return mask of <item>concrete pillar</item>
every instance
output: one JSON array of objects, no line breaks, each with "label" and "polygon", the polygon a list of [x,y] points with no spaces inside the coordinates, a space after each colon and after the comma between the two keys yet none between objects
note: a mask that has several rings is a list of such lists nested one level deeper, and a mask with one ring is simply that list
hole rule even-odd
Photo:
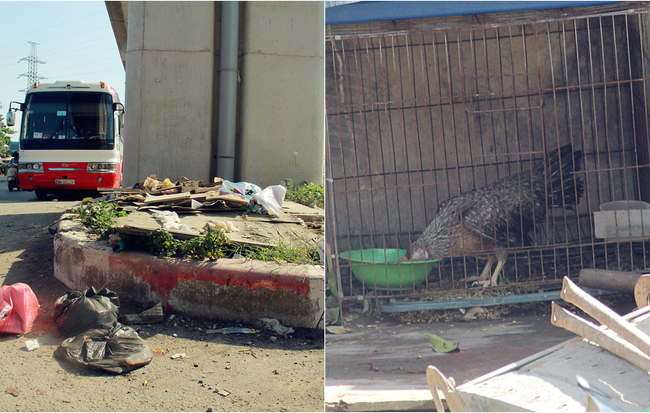
[{"label": "concrete pillar", "polygon": [[241,2],[244,8],[242,57],[241,62],[241,103],[239,152],[240,160],[238,168],[240,180],[255,183],[262,187],[277,184],[285,178],[322,183],[324,144],[324,2]]},{"label": "concrete pillar", "polygon": [[128,37],[126,67],[126,95],[124,173],[123,186],[130,186],[154,173],[160,178],[170,178],[173,182],[182,176],[207,182],[213,178],[213,148],[215,139],[213,117],[217,77],[215,67],[217,41],[214,28],[218,28],[218,5],[214,2],[161,2],[153,1],[137,2],[128,2]]}]

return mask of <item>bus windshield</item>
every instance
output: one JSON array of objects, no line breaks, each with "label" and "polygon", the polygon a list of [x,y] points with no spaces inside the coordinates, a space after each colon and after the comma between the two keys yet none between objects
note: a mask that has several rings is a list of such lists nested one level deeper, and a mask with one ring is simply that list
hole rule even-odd
[{"label": "bus windshield", "polygon": [[114,149],[112,97],[108,94],[88,92],[62,92],[33,93],[28,95],[24,108],[20,142],[21,149]]}]

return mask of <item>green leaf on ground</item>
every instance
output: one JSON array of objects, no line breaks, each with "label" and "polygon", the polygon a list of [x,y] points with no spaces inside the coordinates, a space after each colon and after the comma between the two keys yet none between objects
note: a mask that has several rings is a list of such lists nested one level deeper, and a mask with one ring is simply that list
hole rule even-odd
[{"label": "green leaf on ground", "polygon": [[433,350],[440,353],[446,353],[459,350],[458,346],[433,334],[425,334],[429,339],[433,347]]}]

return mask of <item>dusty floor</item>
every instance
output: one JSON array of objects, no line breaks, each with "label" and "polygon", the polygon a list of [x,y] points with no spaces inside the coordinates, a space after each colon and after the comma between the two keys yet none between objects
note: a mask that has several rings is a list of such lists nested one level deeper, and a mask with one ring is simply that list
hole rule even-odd
[{"label": "dusty floor", "polygon": [[[0,365],[4,366],[0,385],[0,411],[323,411],[324,396],[324,343],[322,330],[299,329],[288,337],[279,337],[272,343],[270,330],[250,335],[226,335],[206,334],[204,330],[234,325],[212,320],[191,319],[178,316],[169,321],[169,313],[163,323],[137,326],[140,335],[154,351],[154,358],[149,365],[124,375],[113,375],[75,366],[54,357],[53,353],[63,340],[51,318],[54,301],[66,291],[66,287],[52,276],[52,235],[44,228],[57,219],[63,210],[77,203],[75,198],[59,199],[51,194],[47,201],[38,201],[33,193],[7,191],[4,176],[0,176],[0,285],[7,285],[23,282],[30,286],[40,301],[42,311],[27,335],[0,334]],[[38,339],[41,347],[30,352],[25,349],[25,341]],[[122,309],[131,312],[144,310],[122,301]],[[178,353],[186,356],[172,359]]]},{"label": "dusty floor", "polygon": [[[328,387],[345,386],[354,391],[427,390],[426,367],[433,364],[445,375],[454,377],[457,386],[575,337],[573,333],[552,325],[550,321],[550,301],[518,305],[486,307],[491,317],[482,317],[468,321],[462,320],[462,313],[457,310],[449,310],[383,314],[375,312],[372,316],[363,316],[353,311],[346,316],[348,332],[344,334],[326,334],[327,359],[326,374]],[[636,307],[632,293],[598,297],[601,301],[622,315],[630,312]],[[458,345],[460,352],[435,353],[426,334],[434,334]],[[328,406],[337,406],[338,400],[325,400]],[[589,319],[587,315],[574,308],[575,313]]]}]

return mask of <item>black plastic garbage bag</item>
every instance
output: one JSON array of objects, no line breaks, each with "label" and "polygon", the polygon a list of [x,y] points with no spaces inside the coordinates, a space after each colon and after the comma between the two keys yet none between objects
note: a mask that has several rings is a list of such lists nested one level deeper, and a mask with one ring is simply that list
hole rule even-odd
[{"label": "black plastic garbage bag", "polygon": [[80,365],[119,374],[128,372],[149,364],[154,356],[151,349],[137,333],[133,328],[116,323],[112,329],[91,329],[74,337],[68,338],[58,347],[54,354],[61,359]]},{"label": "black plastic garbage bag", "polygon": [[59,331],[67,337],[75,336],[90,329],[111,329],[118,320],[120,303],[117,293],[104,288],[98,292],[91,286],[88,290],[67,292],[55,301],[53,311],[53,319]]}]

